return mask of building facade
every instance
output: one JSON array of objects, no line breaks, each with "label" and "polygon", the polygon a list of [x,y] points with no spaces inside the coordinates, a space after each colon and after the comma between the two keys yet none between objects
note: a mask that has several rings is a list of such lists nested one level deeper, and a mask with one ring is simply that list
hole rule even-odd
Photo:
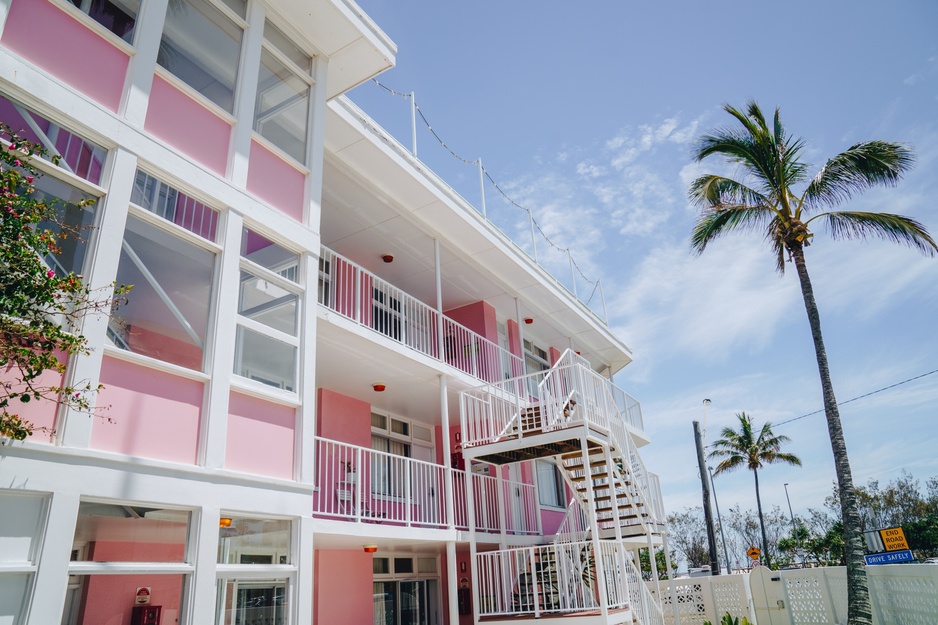
[{"label": "building facade", "polygon": [[655,622],[661,611],[634,576],[636,549],[660,543],[663,513],[657,480],[643,466],[637,449],[648,442],[638,405],[609,381],[632,358],[626,345],[597,317],[342,94],[394,65],[396,47],[352,1],[330,0],[0,0],[0,119],[63,158],[42,164],[36,193],[63,201],[62,221],[83,231],[47,261],[52,271],[78,273],[100,293],[124,283],[134,288],[114,319],[86,317],[81,328],[92,349],[68,362],[67,382],[102,384],[93,415],[34,401],[20,412],[38,427],[30,440],[0,446],[0,623],[18,624],[435,624],[576,613],[605,622]]}]

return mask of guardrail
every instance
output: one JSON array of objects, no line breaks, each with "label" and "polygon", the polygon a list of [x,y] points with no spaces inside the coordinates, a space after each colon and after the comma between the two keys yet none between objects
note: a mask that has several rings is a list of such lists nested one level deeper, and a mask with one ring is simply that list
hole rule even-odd
[{"label": "guardrail", "polygon": [[328,248],[322,247],[319,268],[319,280],[318,299],[320,304],[341,315],[425,355],[448,364],[483,381],[493,382],[519,375],[524,371],[522,359],[464,326]]}]

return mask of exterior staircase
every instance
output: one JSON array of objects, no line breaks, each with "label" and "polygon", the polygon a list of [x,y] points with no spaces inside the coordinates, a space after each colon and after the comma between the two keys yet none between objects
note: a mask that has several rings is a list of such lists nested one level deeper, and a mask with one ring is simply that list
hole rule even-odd
[{"label": "exterior staircase", "polygon": [[472,533],[473,582],[478,616],[487,621],[559,614],[576,616],[599,623],[637,623],[644,625],[663,623],[661,608],[644,585],[628,550],[653,544],[652,536],[661,532],[664,516],[657,480],[645,468],[629,434],[629,426],[639,422],[638,404],[600,375],[592,371],[587,362],[569,349],[549,371],[491,384],[461,394],[461,414],[464,458],[501,465],[535,459],[550,461],[558,467],[573,497],[561,530],[550,545],[478,553]]}]

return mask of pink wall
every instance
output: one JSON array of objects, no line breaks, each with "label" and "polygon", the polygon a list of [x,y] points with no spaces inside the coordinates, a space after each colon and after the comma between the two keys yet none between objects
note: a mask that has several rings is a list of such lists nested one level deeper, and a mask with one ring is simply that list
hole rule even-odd
[{"label": "pink wall", "polygon": [[192,464],[196,461],[199,427],[203,397],[203,383],[178,377],[170,374],[105,356],[101,371],[101,382],[104,386],[98,397],[98,406],[111,406],[103,414],[113,422],[95,419],[93,426],[91,447],[119,453]]},{"label": "pink wall", "polygon": [[566,511],[563,510],[548,509],[541,507],[542,531],[544,536],[551,536],[557,533],[557,531],[564,518]]},{"label": "pink wall", "polygon": [[551,365],[555,365],[562,355],[562,352],[553,347],[549,347],[549,357]]},{"label": "pink wall", "polygon": [[314,625],[351,625],[372,623],[374,618],[372,574],[373,576],[373,555],[357,550],[316,550],[315,555],[314,588]]},{"label": "pink wall", "polygon": [[82,625],[120,624],[125,625],[130,623],[137,587],[151,587],[151,606],[162,606],[162,624],[172,624],[177,623],[182,591],[183,575],[171,575],[139,574],[137,575],[104,575],[88,576],[82,595],[82,604],[78,622]]},{"label": "pink wall", "polygon": [[444,315],[496,344],[498,339],[495,309],[492,305],[484,301],[480,301],[462,307],[446,311]]},{"label": "pink wall", "polygon": [[159,76],[154,76],[145,124],[145,129],[208,167],[220,175],[226,174],[231,127],[227,122]]},{"label": "pink wall", "polygon": [[[9,414],[15,414],[32,424],[34,431],[29,440],[36,442],[51,442],[54,434],[55,422],[58,406],[57,402],[46,400],[35,400],[25,403],[16,400],[10,403]],[[42,373],[34,383],[38,386],[61,386],[65,375],[50,370]],[[0,371],[0,383],[12,382],[11,390],[18,391],[25,389],[22,385],[14,382],[14,371],[3,367]],[[64,362],[64,353],[57,353],[56,356],[60,362]]]},{"label": "pink wall", "polygon": [[226,468],[241,472],[289,479],[293,479],[296,411],[292,408],[233,392],[230,397],[226,450]]},{"label": "pink wall", "polygon": [[12,3],[1,40],[5,46],[94,99],[115,113],[119,106],[129,59],[125,53],[46,0],[16,0]]},{"label": "pink wall", "polygon": [[299,222],[303,221],[306,176],[281,158],[256,141],[251,142],[247,182],[247,190],[264,200]]},{"label": "pink wall", "polygon": [[371,405],[366,402],[334,392],[328,389],[320,388],[318,396],[318,432],[321,437],[367,448],[371,448]]}]

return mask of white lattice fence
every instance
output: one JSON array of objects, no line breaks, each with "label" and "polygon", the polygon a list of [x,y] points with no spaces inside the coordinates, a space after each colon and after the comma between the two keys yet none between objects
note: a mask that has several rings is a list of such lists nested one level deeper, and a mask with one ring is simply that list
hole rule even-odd
[{"label": "white lattice fence", "polygon": [[[938,566],[913,564],[909,565],[887,565],[867,567],[873,611],[873,625],[935,625],[938,621]],[[838,625],[847,622],[846,568],[842,567],[828,567],[823,568],[783,571],[779,573],[786,599],[785,603],[792,625]]]},{"label": "white lattice fence", "polygon": [[879,625],[933,625],[938,622],[938,565],[885,565],[867,568],[869,577],[874,608],[874,622],[878,619]]},{"label": "white lattice fence", "polygon": [[[750,602],[746,575],[725,575],[713,577],[703,577],[675,580],[675,593],[677,601],[677,610],[681,625],[699,625],[706,621],[717,623],[727,611],[736,618],[744,616],[751,619],[749,606]],[[666,580],[661,582],[661,594],[662,608],[667,625],[674,625],[674,620],[671,597],[670,582]]]}]

